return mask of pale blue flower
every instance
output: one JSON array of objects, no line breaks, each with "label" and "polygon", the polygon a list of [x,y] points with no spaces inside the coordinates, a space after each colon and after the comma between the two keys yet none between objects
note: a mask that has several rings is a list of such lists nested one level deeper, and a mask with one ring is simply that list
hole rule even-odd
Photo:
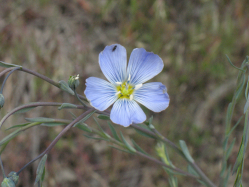
[{"label": "pale blue flower", "polygon": [[162,59],[157,55],[142,48],[137,48],[132,51],[127,68],[127,56],[126,49],[122,46],[118,44],[113,44],[115,45],[106,46],[104,50],[99,55],[99,61],[100,67],[103,73],[108,80],[108,81],[99,78],[93,77],[86,79],[86,89],[84,93],[92,106],[101,111],[105,110],[114,103],[113,107],[110,114],[110,119],[115,123],[126,127],[133,123],[142,123],[147,119],[145,114],[138,104],[138,102],[154,112],[159,112],[166,109],[169,104],[169,98],[166,87],[161,82],[144,83],[161,72],[164,65]]}]

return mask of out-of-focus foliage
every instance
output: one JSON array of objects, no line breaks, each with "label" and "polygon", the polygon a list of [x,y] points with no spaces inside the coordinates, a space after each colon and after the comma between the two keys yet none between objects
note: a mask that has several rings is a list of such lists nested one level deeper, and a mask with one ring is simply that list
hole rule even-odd
[{"label": "out-of-focus foliage", "polygon": [[[131,51],[135,47],[143,47],[158,54],[164,61],[165,67],[163,71],[154,81],[161,81],[167,86],[171,101],[169,108],[161,114],[154,114],[154,125],[163,135],[177,143],[180,139],[186,140],[190,152],[201,167],[213,181],[218,182],[221,165],[223,132],[225,128],[225,116],[228,104],[231,100],[235,85],[237,71],[230,66],[226,59],[225,53],[230,57],[235,66],[239,67],[249,51],[248,45],[249,41],[249,5],[246,0],[193,1],[155,0],[124,0],[120,1],[110,0],[77,0],[73,1],[65,0],[50,1],[46,0],[31,1],[13,0],[0,1],[0,60],[6,62],[27,67],[58,81],[68,79],[70,75],[80,74],[80,84],[77,89],[79,93],[83,94],[85,77],[94,76],[101,76],[98,64],[98,54],[107,44],[120,43]],[[130,155],[121,153],[109,148],[105,142],[96,142],[83,137],[81,132],[73,130],[56,144],[55,150],[47,162],[49,167],[45,169],[49,174],[43,184],[49,186],[100,186],[166,186],[165,171],[152,163]],[[18,71],[17,75],[11,75],[4,90],[5,106],[0,112],[1,116],[18,105],[35,101],[53,101],[74,102],[74,97],[69,95],[30,75]],[[19,135],[14,141],[9,143],[1,157],[5,163],[6,170],[17,170],[45,149],[50,142],[60,131],[62,127],[58,126],[53,131],[51,128],[39,127]],[[43,108],[39,107],[32,110],[24,116],[31,119],[40,116],[57,118],[72,117],[66,111],[58,112],[53,108]],[[154,141],[144,143],[144,136],[134,136],[134,131],[130,129],[122,129],[123,133],[131,136],[146,152],[153,154]],[[229,165],[235,163],[242,135],[243,127],[239,125],[233,135],[237,137],[229,161]],[[25,171],[19,183],[24,186],[32,186],[35,179],[36,166]],[[243,113],[244,101],[238,100],[238,104],[230,123],[235,124]],[[21,114],[8,119],[9,127],[25,119]],[[179,186],[198,186],[199,184],[179,177]],[[169,157],[176,163],[182,165],[181,161],[168,150]],[[244,176],[248,176],[249,166],[245,159],[244,164]],[[248,179],[244,178],[244,185],[249,184]],[[147,116],[152,115],[150,111],[145,109]],[[93,126],[94,122],[89,121],[87,126]],[[110,128],[104,125],[105,130]]]}]

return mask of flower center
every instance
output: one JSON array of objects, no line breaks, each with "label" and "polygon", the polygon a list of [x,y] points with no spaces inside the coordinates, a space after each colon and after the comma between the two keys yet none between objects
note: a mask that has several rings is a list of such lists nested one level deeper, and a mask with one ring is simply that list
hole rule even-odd
[{"label": "flower center", "polygon": [[134,91],[134,87],[135,88],[133,85],[126,83],[128,82],[124,82],[122,83],[116,87],[117,89],[117,93],[115,93],[119,96],[117,97],[122,99],[123,98],[124,98],[132,100],[133,99],[133,95],[132,95]]}]

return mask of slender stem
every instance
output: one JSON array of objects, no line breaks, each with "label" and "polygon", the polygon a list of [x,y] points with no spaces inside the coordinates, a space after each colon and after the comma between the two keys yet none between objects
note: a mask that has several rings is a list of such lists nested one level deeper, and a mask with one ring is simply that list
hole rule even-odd
[{"label": "slender stem", "polygon": [[77,99],[78,99],[81,104],[85,107],[87,107],[87,106],[79,97],[76,91],[76,88],[73,89],[73,90]]},{"label": "slender stem", "polygon": [[6,176],[5,172],[1,158],[0,157],[0,162],[2,173],[3,173],[3,177],[6,178]]},{"label": "slender stem", "polygon": [[15,71],[21,68],[22,67],[17,67],[13,69],[12,69],[5,78],[3,82],[1,87],[0,94],[2,94],[4,86],[9,76]]},{"label": "slender stem", "polygon": [[[22,67],[21,67],[17,70],[22,71],[28,73],[40,78],[53,85],[59,88],[60,88],[59,83],[54,81],[51,79],[47,77],[32,70]],[[15,68],[8,68],[6,69],[0,73],[0,77],[9,71],[10,71]],[[84,96],[80,95],[78,95],[78,97],[86,101],[86,98]]]},{"label": "slender stem", "polygon": [[71,127],[82,119],[94,110],[95,109],[91,109],[87,111],[82,114],[74,120],[63,129],[51,143],[46,149],[46,150],[34,159],[32,160],[20,169],[17,173],[18,176],[28,165],[29,165],[46,154],[50,151],[62,136],[63,135],[68,131]]},{"label": "slender stem", "polygon": [[16,67],[10,67],[12,68],[8,68],[4,70],[1,72],[0,73],[0,77],[1,77],[6,73],[10,71]]},{"label": "slender stem", "polygon": [[26,68],[22,67],[22,69],[20,69],[20,70],[36,76],[40,78],[53,85],[59,88],[60,88],[59,83],[58,83],[47,77],[34,71],[30,70]]}]

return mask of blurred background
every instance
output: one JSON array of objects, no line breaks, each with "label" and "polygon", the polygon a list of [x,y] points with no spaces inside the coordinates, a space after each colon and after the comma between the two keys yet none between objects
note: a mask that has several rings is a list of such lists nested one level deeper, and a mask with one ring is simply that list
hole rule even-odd
[{"label": "blurred background", "polygon": [[[235,65],[239,67],[249,51],[249,4],[247,0],[204,0],[198,1],[162,0],[36,0],[0,0],[0,60],[10,63],[18,64],[43,74],[56,81],[63,80],[67,81],[70,75],[80,74],[80,85],[77,92],[83,95],[85,87],[85,79],[90,76],[100,77],[104,78],[98,64],[98,55],[106,45],[118,43],[126,47],[129,56],[133,48],[142,47],[157,54],[163,59],[165,67],[162,73],[155,77],[152,81],[159,81],[166,85],[171,99],[168,109],[160,113],[154,113],[143,107],[148,117],[154,115],[154,125],[163,135],[177,144],[180,139],[186,140],[191,153],[198,164],[212,181],[218,183],[221,164],[225,114],[234,90],[238,71],[228,64],[226,53]],[[83,132],[72,128],[56,145],[48,156],[44,187],[106,187],[110,186],[131,187],[135,186],[144,187],[161,187],[168,186],[167,175],[163,168],[150,161],[140,157],[117,151],[109,147],[107,142],[92,140],[83,136]],[[53,102],[67,102],[78,103],[74,97],[43,81],[22,72],[17,72],[10,76],[4,89],[5,106],[0,112],[1,118],[10,110],[24,103],[40,101]],[[53,128],[45,127],[36,127],[26,131],[10,142],[1,156],[7,174],[11,171],[17,171],[25,164],[44,150],[64,127],[58,126]],[[27,113],[14,115],[5,124],[5,128],[25,122],[25,117],[46,117],[71,119],[69,112],[65,110],[58,111],[56,107],[39,107]],[[144,149],[150,154],[155,155],[155,141],[144,137],[138,134],[131,128],[123,128],[116,125],[117,129],[122,130],[126,137],[130,136]],[[34,185],[37,162],[21,173],[18,187],[30,187]],[[233,164],[236,158],[243,129],[243,123],[235,131],[236,142],[229,163]],[[185,177],[179,177],[179,186],[202,186],[193,180]],[[187,164],[169,149],[173,163],[184,170]],[[245,99],[241,99],[236,108],[233,123],[234,124],[243,112]],[[245,160],[244,175],[249,176],[249,166],[246,152]],[[100,121],[103,128],[110,132],[105,121]],[[249,177],[244,177],[244,185],[249,186]],[[9,133],[2,130],[0,134],[1,139]],[[90,126],[96,125],[89,119],[86,123]],[[228,182],[232,186],[235,175]],[[78,116],[82,111],[72,111]]]}]

